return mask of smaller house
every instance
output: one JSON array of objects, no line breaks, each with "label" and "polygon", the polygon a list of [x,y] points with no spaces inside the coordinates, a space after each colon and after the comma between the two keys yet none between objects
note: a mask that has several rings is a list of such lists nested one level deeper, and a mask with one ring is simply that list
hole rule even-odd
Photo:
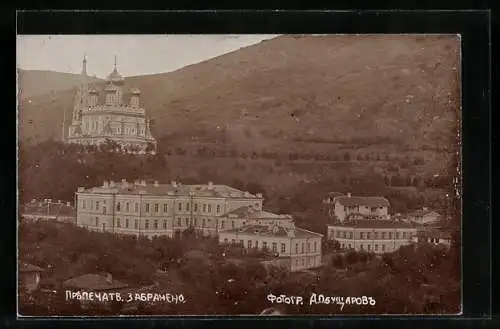
[{"label": "smaller house", "polygon": [[423,243],[421,242],[429,243],[435,245],[442,245],[446,247],[446,248],[450,248],[452,240],[451,234],[448,232],[440,229],[430,228],[425,228],[427,229],[422,229],[416,232],[418,233],[413,237],[413,242],[418,243]]},{"label": "smaller house", "polygon": [[128,284],[113,279],[112,275],[108,273],[109,274],[104,275],[94,274],[87,274],[67,280],[63,284],[64,289],[72,290],[102,292],[122,290],[123,289],[128,288]]},{"label": "smaller house", "polygon": [[65,203],[60,200],[54,202],[50,199],[46,199],[42,201],[38,201],[34,199],[29,203],[23,206],[19,211],[22,219],[34,221],[41,220],[50,220],[62,222],[75,223],[76,221],[76,211],[69,202]]},{"label": "smaller house", "polygon": [[350,220],[358,220],[370,218],[370,219],[387,220],[390,218],[389,213],[389,202],[385,197],[373,196],[352,196],[349,192],[348,195],[335,197],[333,207],[334,214],[338,221],[343,222]]},{"label": "smaller house", "polygon": [[24,289],[28,292],[34,291],[38,288],[41,278],[41,274],[44,270],[37,266],[31,264],[25,263],[19,263],[19,272],[20,288]]},{"label": "smaller house", "polygon": [[419,224],[432,224],[437,222],[441,220],[441,218],[440,214],[425,207],[422,207],[424,208],[415,211],[409,214],[409,219],[413,222]]}]

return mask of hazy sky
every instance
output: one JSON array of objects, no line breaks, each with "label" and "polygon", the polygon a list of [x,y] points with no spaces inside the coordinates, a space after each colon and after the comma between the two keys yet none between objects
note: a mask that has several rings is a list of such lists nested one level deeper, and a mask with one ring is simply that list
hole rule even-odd
[{"label": "hazy sky", "polygon": [[87,55],[87,73],[104,79],[113,69],[115,55],[117,56],[118,70],[123,76],[130,76],[159,73],[172,71],[188,65],[203,61],[273,37],[272,35],[49,35],[23,35],[17,37],[17,66],[22,69],[45,70],[73,73],[81,73],[83,53]]}]

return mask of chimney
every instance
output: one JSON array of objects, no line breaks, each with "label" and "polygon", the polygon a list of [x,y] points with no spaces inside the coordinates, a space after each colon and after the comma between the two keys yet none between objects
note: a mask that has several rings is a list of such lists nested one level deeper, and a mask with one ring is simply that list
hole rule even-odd
[{"label": "chimney", "polygon": [[83,187],[78,187],[77,190],[78,192],[82,192],[86,189]]},{"label": "chimney", "polygon": [[263,197],[262,193],[256,193],[257,198],[262,198]]},{"label": "chimney", "polygon": [[156,179],[154,182],[154,186],[157,187],[159,187],[159,183]]},{"label": "chimney", "polygon": [[351,193],[349,193],[351,192],[347,193],[347,197],[351,197]]},{"label": "chimney", "polygon": [[62,201],[60,200],[58,200],[58,204],[62,204]]},{"label": "chimney", "polygon": [[106,179],[103,183],[103,188],[108,188],[109,187],[109,183]]},{"label": "chimney", "polygon": [[146,180],[141,180],[141,185],[143,186],[147,186]]},{"label": "chimney", "polygon": [[66,205],[67,207],[71,207],[71,203],[69,202],[67,202]]},{"label": "chimney", "polygon": [[174,187],[177,187],[177,185],[176,181],[171,181],[171,185]]},{"label": "chimney", "polygon": [[112,274],[108,273],[107,272],[106,278],[106,282],[110,284],[112,284],[113,280],[112,282]]},{"label": "chimney", "polygon": [[211,189],[209,190],[213,189],[213,184],[210,180],[208,183],[208,189]]},{"label": "chimney", "polygon": [[52,199],[47,199],[48,204],[49,203],[52,203]]},{"label": "chimney", "polygon": [[109,183],[109,187],[114,188],[115,187],[115,183],[112,179]]}]

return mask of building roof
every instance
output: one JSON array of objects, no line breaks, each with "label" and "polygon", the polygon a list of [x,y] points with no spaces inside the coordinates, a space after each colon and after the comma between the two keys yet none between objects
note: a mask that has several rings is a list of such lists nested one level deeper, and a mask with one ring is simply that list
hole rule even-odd
[{"label": "building roof", "polygon": [[238,233],[254,235],[259,236],[266,236],[298,238],[307,238],[320,237],[324,235],[314,232],[299,228],[287,229],[283,227],[277,226],[270,228],[264,225],[249,225],[241,228],[232,230],[224,231],[220,232],[220,234],[229,233]]},{"label": "building roof", "polygon": [[441,215],[437,212],[433,210],[425,209],[419,209],[410,213],[409,215],[415,217],[420,217],[430,215],[440,216]]},{"label": "building roof", "polygon": [[64,286],[76,289],[89,290],[101,291],[106,290],[127,288],[129,286],[122,282],[112,279],[109,283],[106,276],[95,274],[86,274],[81,276],[73,278],[68,280],[63,283]]},{"label": "building roof", "polygon": [[76,213],[75,208],[64,203],[57,203],[51,202],[51,203],[39,201],[41,202],[36,201],[27,204],[22,207],[21,211],[22,215],[44,216],[53,217],[75,217]]},{"label": "building roof", "polygon": [[23,262],[19,263],[19,271],[22,272],[42,272],[45,271],[41,268],[37,266],[28,263],[24,263]]},{"label": "building roof", "polygon": [[328,192],[327,195],[329,197],[336,197],[343,196],[346,194],[339,192]]},{"label": "building roof", "polygon": [[335,225],[329,225],[329,227],[357,228],[388,228],[388,229],[392,228],[396,229],[401,228],[415,228],[419,227],[410,223],[398,221],[386,220],[353,220],[355,221],[350,221],[342,223]]},{"label": "building roof", "polygon": [[125,183],[121,183],[114,183],[114,188],[112,184],[111,184],[106,187],[95,187],[79,190],[80,193],[112,194],[128,194],[137,195],[141,194],[150,195],[161,195],[184,196],[188,196],[191,194],[195,197],[217,197],[240,198],[262,199],[262,196],[252,194],[248,192],[238,190],[234,188],[224,185],[192,185],[170,184],[144,184],[147,186],[137,183]]},{"label": "building roof", "polygon": [[110,81],[123,81],[124,79],[118,71],[116,67],[115,67],[113,71],[107,76],[107,80]]},{"label": "building roof", "polygon": [[241,218],[262,219],[285,219],[289,220],[292,219],[291,215],[277,214],[264,210],[256,209],[252,206],[243,206],[228,212],[221,217]]},{"label": "building roof", "polygon": [[423,229],[418,231],[417,232],[417,237],[422,238],[432,238],[447,239],[451,239],[451,234],[448,232],[442,230],[434,229]]},{"label": "building roof", "polygon": [[389,207],[389,202],[386,198],[382,197],[376,197],[370,196],[366,197],[354,196],[339,196],[335,197],[335,201],[345,206],[356,206],[361,205],[373,207]]}]

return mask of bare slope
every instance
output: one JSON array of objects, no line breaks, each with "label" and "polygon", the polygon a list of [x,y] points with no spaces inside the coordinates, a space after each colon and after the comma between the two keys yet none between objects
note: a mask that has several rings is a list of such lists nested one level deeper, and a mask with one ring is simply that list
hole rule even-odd
[{"label": "bare slope", "polygon": [[[453,149],[459,113],[459,43],[457,37],[373,36],[343,36],[301,37],[285,36],[270,40],[170,73],[127,78],[125,88],[136,86],[142,90],[142,101],[154,121],[153,134],[158,138],[174,135],[182,137],[193,136],[200,138],[216,136],[224,129],[230,143],[236,146],[249,144],[268,143],[277,147],[290,145],[291,141],[332,142],[346,141],[351,143],[396,145],[414,148],[428,147]],[[70,118],[73,91],[64,91],[38,97],[30,103],[21,102],[20,133],[22,139],[30,138],[34,141],[60,137],[63,108]]]}]

